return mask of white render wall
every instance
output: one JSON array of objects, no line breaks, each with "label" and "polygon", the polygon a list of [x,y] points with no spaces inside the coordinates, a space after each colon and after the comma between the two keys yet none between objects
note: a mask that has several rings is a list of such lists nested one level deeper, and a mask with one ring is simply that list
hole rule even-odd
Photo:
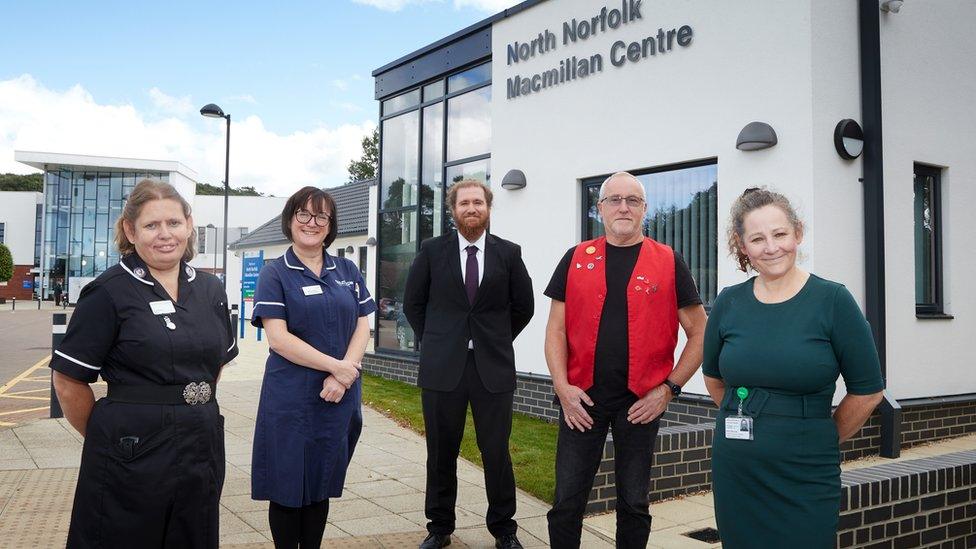
[{"label": "white render wall", "polygon": [[27,265],[32,266],[34,262],[35,242],[36,205],[43,203],[43,194],[29,191],[6,191],[0,193],[0,223],[4,223],[4,243],[10,250],[14,265]]},{"label": "white render wall", "polygon": [[[592,17],[603,5],[618,9],[620,3],[556,0],[542,3],[493,25],[492,169],[498,182],[510,168],[524,170],[529,185],[520,191],[496,190],[492,229],[497,235],[520,242],[536,293],[536,316],[516,342],[518,370],[547,375],[542,345],[550,301],[542,293],[562,253],[580,239],[581,179],[622,170],[636,170],[707,158],[718,158],[719,200],[719,288],[746,280],[726,254],[723,237],[731,202],[747,187],[766,184],[788,195],[806,222],[803,268],[846,285],[864,307],[864,269],[861,160],[844,161],[834,152],[833,128],[843,117],[861,121],[856,3],[841,0],[780,2],[695,3],[667,0],[642,4],[643,20],[563,46],[562,21]],[[907,3],[899,15],[882,15],[884,78],[889,388],[895,399],[976,392],[976,377],[967,372],[972,362],[963,334],[976,333],[972,318],[976,293],[962,283],[976,274],[976,262],[962,240],[972,233],[974,220],[962,218],[965,205],[974,203],[974,132],[972,43],[963,41],[965,21],[975,20],[974,3],[940,1],[929,4]],[[916,321],[914,313],[914,278],[912,232],[912,161],[950,166],[943,181],[947,311],[958,315],[953,321]],[[551,70],[568,56],[588,57],[596,52],[604,56],[603,72],[510,100],[506,98],[506,79]],[[691,45],[617,68],[609,64],[610,45],[619,39],[629,43],[687,23],[695,30]],[[735,150],[736,135],[745,124],[757,120],[771,124],[780,143],[768,150],[747,152]],[[531,40],[547,28],[558,36],[555,50],[507,66],[507,45]],[[699,373],[688,385],[688,391],[705,394]],[[941,85],[953,90],[932,96]]]}]

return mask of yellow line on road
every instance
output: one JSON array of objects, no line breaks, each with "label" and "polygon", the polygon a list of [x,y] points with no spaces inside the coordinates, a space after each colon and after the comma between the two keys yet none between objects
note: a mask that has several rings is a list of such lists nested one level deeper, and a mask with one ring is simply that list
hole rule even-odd
[{"label": "yellow line on road", "polygon": [[21,380],[24,381],[32,381],[43,382],[45,383],[50,382],[50,377],[28,377]]},{"label": "yellow line on road", "polygon": [[48,406],[39,407],[33,408],[23,409],[0,413],[0,416],[4,416],[35,411],[48,410],[49,408]]},{"label": "yellow line on road", "polygon": [[0,427],[10,427],[18,425],[16,423],[12,423],[4,422],[0,421]]},{"label": "yellow line on road", "polygon": [[25,395],[29,394],[49,391],[49,388],[42,388],[40,389],[36,389],[5,393],[6,396],[21,395]]},{"label": "yellow line on road", "polygon": [[11,394],[0,394],[0,398],[7,398],[25,400],[35,400],[48,401],[50,397],[30,396],[19,395]]},{"label": "yellow line on road", "polygon": [[26,378],[32,373],[38,369],[46,365],[51,358],[49,354],[48,356],[42,359],[7,383],[0,387],[0,394],[4,394],[7,390],[20,381]]}]

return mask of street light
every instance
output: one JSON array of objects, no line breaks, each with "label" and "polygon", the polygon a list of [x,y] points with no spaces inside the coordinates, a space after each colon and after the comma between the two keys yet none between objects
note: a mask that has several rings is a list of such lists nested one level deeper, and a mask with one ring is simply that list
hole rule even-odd
[{"label": "street light", "polygon": [[[206,226],[207,229],[214,229],[214,237],[212,242],[216,245],[217,235],[217,228],[211,223]],[[216,277],[217,269],[217,257],[216,253],[213,253],[214,259],[214,266],[213,270]]]},{"label": "street light", "polygon": [[[227,231],[228,223],[229,183],[229,151],[231,120],[231,114],[226,114],[218,105],[210,103],[200,109],[200,114],[206,117],[213,118],[226,118],[226,143],[225,166],[224,191],[224,236],[222,250],[222,269],[226,270]],[[226,273],[222,278],[224,289],[226,293]],[[216,229],[215,231],[215,241],[216,239]]]}]

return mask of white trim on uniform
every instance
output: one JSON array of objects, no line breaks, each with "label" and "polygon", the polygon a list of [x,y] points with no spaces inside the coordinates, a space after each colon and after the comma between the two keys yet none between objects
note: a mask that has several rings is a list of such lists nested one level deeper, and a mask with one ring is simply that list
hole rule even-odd
[{"label": "white trim on uniform", "polygon": [[187,281],[188,282],[192,282],[196,277],[196,273],[195,269],[188,265],[186,268],[188,276]]},{"label": "white trim on uniform", "polygon": [[259,305],[273,305],[282,307],[286,307],[284,303],[276,302],[261,301],[255,303],[254,307],[256,307]]},{"label": "white trim on uniform", "polygon": [[226,352],[230,352],[236,345],[236,338],[232,343],[232,345],[228,348]]},{"label": "white trim on uniform", "polygon": [[70,361],[89,369],[96,370],[101,370],[101,367],[93,366],[72,357],[71,357],[64,353],[58,350],[55,350],[55,354],[60,356]]},{"label": "white trim on uniform", "polygon": [[[334,260],[333,260],[331,266],[327,265],[326,264],[326,269],[329,270],[333,270],[336,268],[336,264]],[[327,253],[325,254],[324,254],[326,259],[331,259],[329,255]]]},{"label": "white trim on uniform", "polygon": [[359,300],[359,304],[364,304],[374,299],[370,296],[365,299],[360,301]]},{"label": "white trim on uniform", "polygon": [[288,268],[298,270],[304,270],[304,267],[300,266],[293,266],[287,262],[287,253],[282,255],[282,257],[285,264]]},{"label": "white trim on uniform", "polygon": [[152,281],[148,281],[134,274],[132,270],[129,269],[127,265],[123,264],[125,263],[121,261],[119,263],[125,271],[129,273],[132,277],[141,282],[154,287],[154,283]]}]

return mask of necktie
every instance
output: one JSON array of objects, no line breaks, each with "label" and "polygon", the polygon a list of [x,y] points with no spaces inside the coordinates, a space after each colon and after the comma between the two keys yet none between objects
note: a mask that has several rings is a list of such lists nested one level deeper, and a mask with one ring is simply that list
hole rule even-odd
[{"label": "necktie", "polygon": [[477,246],[471,245],[465,248],[468,254],[466,261],[465,278],[465,288],[469,300],[469,304],[473,305],[478,287],[479,281],[478,263],[476,254],[478,250]]}]

